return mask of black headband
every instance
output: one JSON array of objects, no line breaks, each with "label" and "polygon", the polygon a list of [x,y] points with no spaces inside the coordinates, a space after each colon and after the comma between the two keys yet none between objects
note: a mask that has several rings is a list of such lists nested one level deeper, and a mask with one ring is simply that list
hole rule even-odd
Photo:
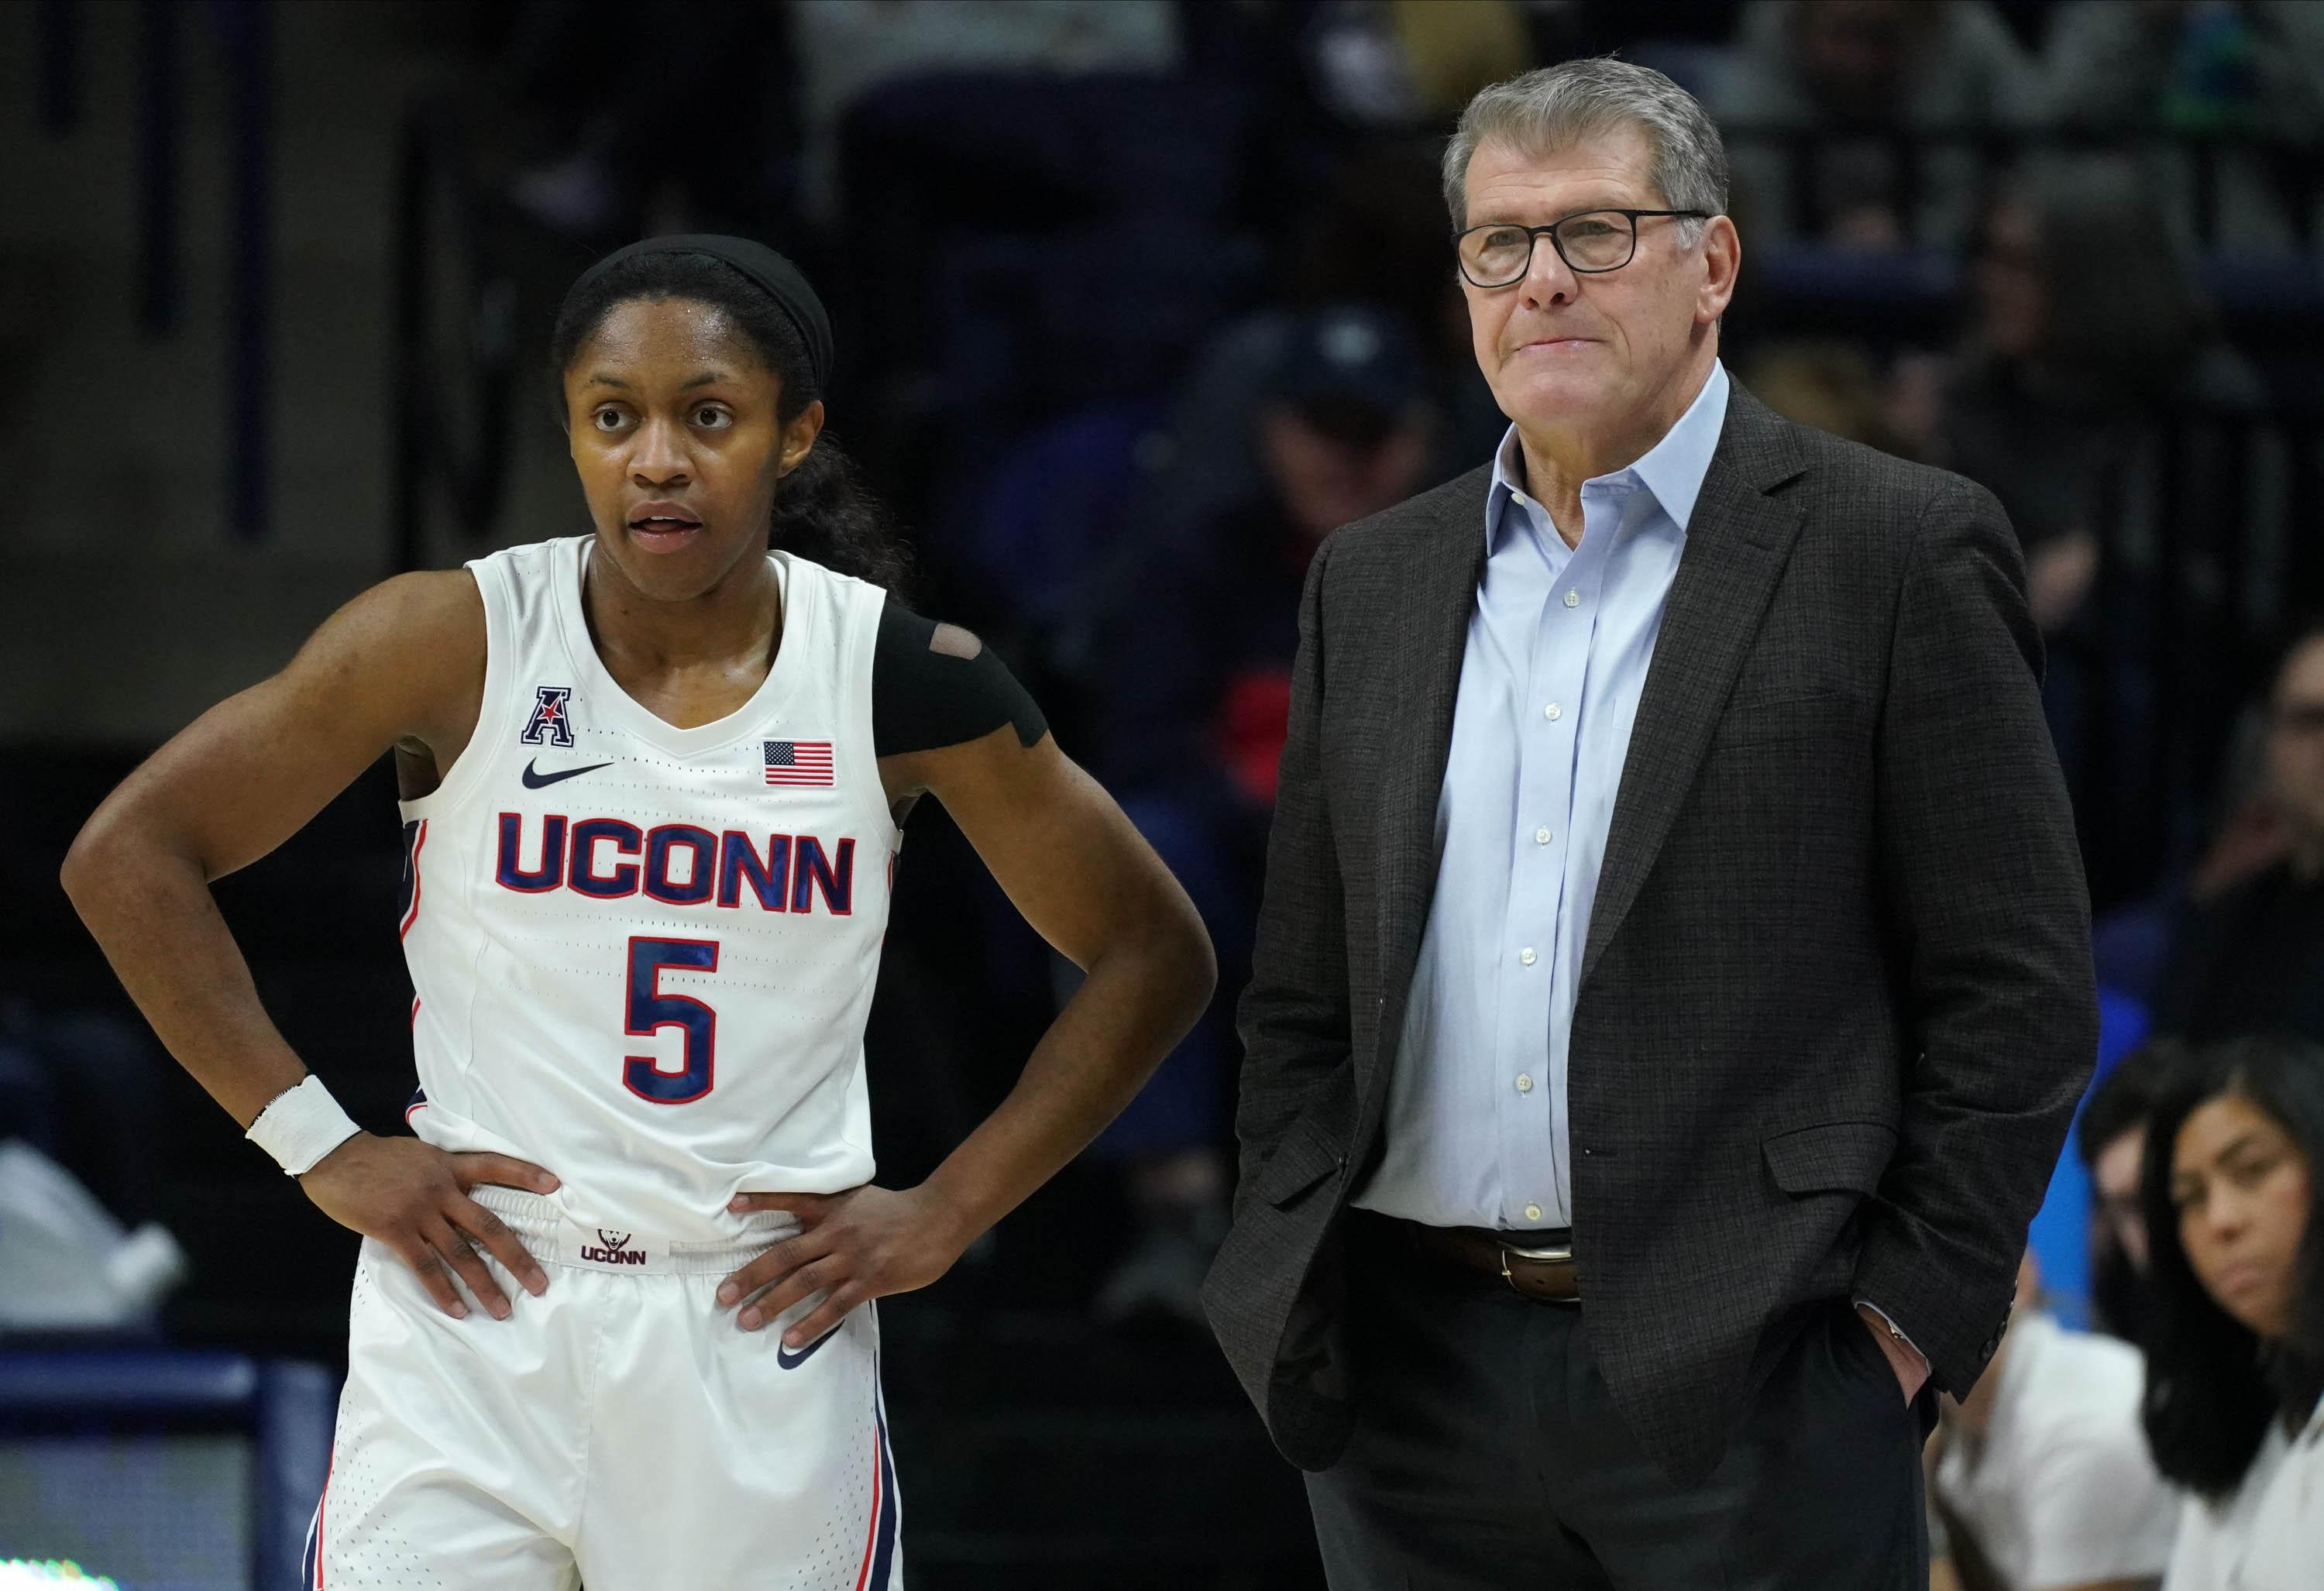
[{"label": "black headband", "polygon": [[617,250],[596,262],[576,280],[565,297],[567,307],[607,270],[637,256],[665,253],[706,254],[733,268],[766,292],[784,312],[802,337],[818,393],[827,385],[834,350],[830,323],[825,306],[805,277],[791,262],[768,246],[749,239],[722,235],[671,235],[642,240]]}]

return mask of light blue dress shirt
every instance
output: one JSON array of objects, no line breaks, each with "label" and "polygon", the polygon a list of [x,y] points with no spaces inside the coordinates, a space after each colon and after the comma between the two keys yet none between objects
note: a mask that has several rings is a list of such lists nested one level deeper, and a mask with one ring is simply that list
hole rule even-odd
[{"label": "light blue dress shirt", "polygon": [[1361,1207],[1430,1225],[1537,1229],[1572,1225],[1567,1076],[1576,989],[1609,831],[1633,726],[1690,520],[1720,434],[1729,393],[1724,367],[1715,363],[1699,395],[1668,433],[1635,464],[1582,485],[1583,537],[1569,550],[1545,510],[1517,485],[1524,468],[1514,427],[1499,449],[1486,507],[1487,562],[1467,630],[1448,759],[1434,823],[1439,867],[1386,1104],[1384,1157],[1352,1201]]}]

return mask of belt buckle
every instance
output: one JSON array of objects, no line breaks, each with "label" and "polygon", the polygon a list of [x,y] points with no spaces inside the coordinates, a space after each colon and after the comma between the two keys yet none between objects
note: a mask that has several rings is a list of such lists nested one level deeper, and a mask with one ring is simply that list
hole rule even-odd
[{"label": "belt buckle", "polygon": [[1500,1253],[1500,1276],[1513,1290],[1521,1292],[1509,1268],[1512,1256],[1538,1263],[1552,1264],[1572,1264],[1573,1255],[1571,1243],[1541,1247],[1526,1247],[1495,1239]]}]

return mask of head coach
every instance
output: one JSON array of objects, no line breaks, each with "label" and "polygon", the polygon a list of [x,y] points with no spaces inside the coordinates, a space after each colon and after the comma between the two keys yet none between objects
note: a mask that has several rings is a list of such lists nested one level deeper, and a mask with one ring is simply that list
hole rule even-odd
[{"label": "head coach", "polygon": [[1937,1390],[1966,1393],[1997,1346],[2024,1241],[2096,1046],[2087,900],[2069,807],[2037,697],[2040,653],[2013,532],[1984,489],[1782,420],[1724,373],[1717,338],[1741,261],[1720,136],[1695,100],[1659,73],[1611,60],[1577,60],[1486,89],[1466,109],[1443,165],[1476,358],[1512,427],[1489,464],[1330,537],[1309,572],[1251,982],[1241,1002],[1240,1177],[1233,1224],[1204,1290],[1213,1326],[1283,1452],[1302,1467],[1334,1591],[1443,1587],[1926,1587],[1919,1458]]}]

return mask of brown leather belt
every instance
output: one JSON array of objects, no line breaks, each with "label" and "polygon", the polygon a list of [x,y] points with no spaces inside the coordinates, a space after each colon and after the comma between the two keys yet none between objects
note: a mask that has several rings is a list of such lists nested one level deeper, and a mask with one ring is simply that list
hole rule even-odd
[{"label": "brown leather belt", "polygon": [[1580,1302],[1579,1274],[1569,1230],[1524,1235],[1500,1234],[1475,1228],[1443,1228],[1409,1224],[1417,1248],[1426,1255],[1501,1282],[1517,1292],[1537,1301],[1571,1304]]}]

